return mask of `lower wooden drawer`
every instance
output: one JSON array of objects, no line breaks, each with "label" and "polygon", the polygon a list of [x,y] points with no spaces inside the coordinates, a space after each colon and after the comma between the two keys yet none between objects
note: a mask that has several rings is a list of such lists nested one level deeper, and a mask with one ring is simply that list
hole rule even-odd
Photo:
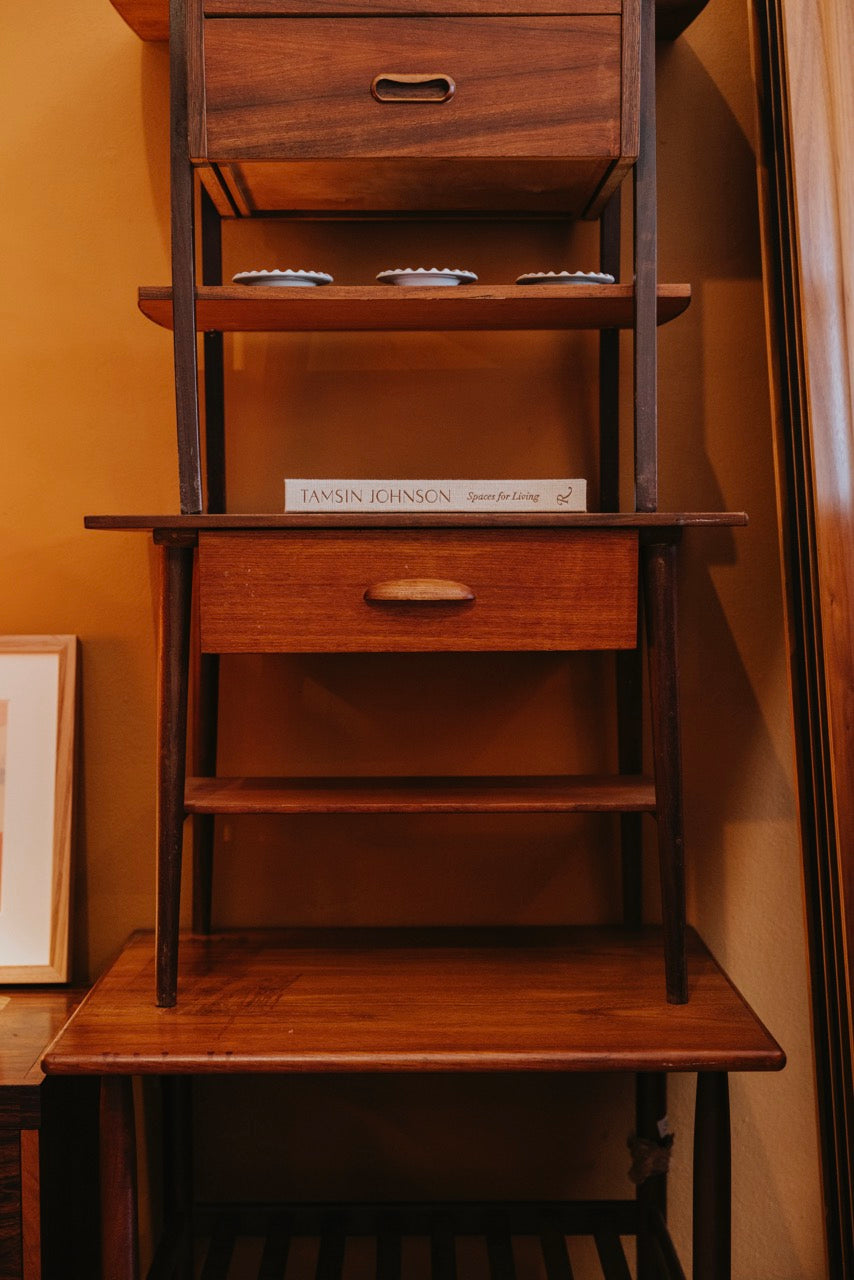
[{"label": "lower wooden drawer", "polygon": [[511,531],[379,530],[202,534],[199,540],[200,645],[205,652],[336,652],[630,649],[636,644],[638,536],[635,530]]}]

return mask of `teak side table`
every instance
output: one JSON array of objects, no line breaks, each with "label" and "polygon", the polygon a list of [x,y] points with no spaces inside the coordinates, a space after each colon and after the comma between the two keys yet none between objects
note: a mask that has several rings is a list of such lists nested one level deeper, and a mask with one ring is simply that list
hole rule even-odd
[{"label": "teak side table", "polygon": [[[378,1276],[399,1275],[400,1237],[417,1226],[431,1235],[436,1280],[455,1280],[455,1234],[485,1234],[493,1280],[512,1278],[512,1235],[539,1235],[549,1280],[570,1280],[566,1234],[592,1233],[606,1280],[629,1277],[620,1234],[638,1235],[638,1280],[683,1276],[664,1223],[665,1176],[645,1177],[635,1201],[563,1205],[293,1206],[202,1215],[192,1206],[186,1085],[194,1074],[359,1071],[637,1071],[637,1135],[659,1145],[668,1071],[698,1072],[694,1280],[729,1277],[728,1071],[779,1069],[784,1055],[686,924],[676,630],[676,555],[683,528],[746,524],[744,514],[658,511],[657,329],[687,307],[690,289],[657,282],[654,66],[655,7],[651,0],[525,0],[438,0],[426,14],[421,0],[170,0],[172,287],[140,290],[142,313],[174,331],[180,514],[89,517],[88,527],[148,530],[161,548],[157,917],[155,938],[135,937],[45,1057],[49,1073],[101,1076],[106,1277],[136,1279],[131,1074],[162,1076],[172,1124],[170,1175],[172,1222],[150,1273],[151,1280],[189,1277],[193,1230],[212,1234],[203,1275],[227,1277],[234,1240],[245,1231],[266,1236],[259,1277],[282,1276],[289,1235],[320,1234],[319,1280],[338,1280],[347,1234],[376,1235]],[[224,336],[228,331],[495,330],[518,328],[588,328],[599,332],[599,509],[578,515],[344,517],[229,513],[226,494]],[[619,757],[613,775],[497,778],[236,778],[217,775],[219,654],[612,650],[615,652]],[[227,813],[593,813],[621,815],[622,930],[310,931],[216,935],[210,926],[214,818]],[[222,284],[221,219],[316,214],[345,217],[399,214],[598,217],[601,265],[618,283],[598,288],[495,286],[391,292],[381,286],[242,291]],[[634,380],[634,508],[620,510],[619,333],[632,329]],[[644,812],[657,820],[663,927],[642,928],[641,821]],[[185,771],[194,579],[199,601],[198,744],[190,777]],[[179,942],[178,917],[184,821],[194,824],[194,933]],[[633,191],[633,281],[620,281],[620,189],[629,174]],[[652,747],[652,774],[643,770],[641,620],[645,624]],[[118,7],[141,25],[162,20],[159,4],[122,0]],[[204,417],[201,421],[197,333],[204,333]]]}]

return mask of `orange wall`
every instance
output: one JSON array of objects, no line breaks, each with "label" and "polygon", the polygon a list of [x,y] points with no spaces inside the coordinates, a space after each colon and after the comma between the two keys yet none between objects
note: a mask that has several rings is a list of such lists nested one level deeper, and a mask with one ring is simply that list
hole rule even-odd
[{"label": "orange wall", "polygon": [[[4,631],[75,631],[83,641],[81,815],[74,931],[77,973],[96,975],[130,930],[153,919],[154,561],[144,536],[82,532],[84,512],[173,510],[177,502],[169,337],[137,315],[135,286],[168,279],[166,50],[138,42],[103,0],[34,0],[3,9],[0,46],[5,93],[2,312],[3,485]],[[776,530],[753,164],[753,111],[745,15],[736,0],[717,0],[684,38],[660,55],[661,275],[695,284],[691,311],[661,334],[662,506],[749,510],[749,530],[687,535],[682,582],[686,792],[691,916],[790,1055],[782,1076],[733,1080],[736,1276],[748,1280],[824,1276],[802,906]],[[277,508],[283,474],[595,474],[589,335],[242,335],[228,344],[234,509]],[[273,1192],[383,1194],[621,1194],[632,1083],[628,1079],[576,1081],[298,1081],[244,1092],[212,1081],[200,1100],[205,1190],[269,1190],[271,1173],[298,1150]],[[222,709],[224,771],[595,771],[611,764],[610,668],[587,656],[228,659]],[[612,823],[605,819],[366,819],[347,823],[326,819],[233,821],[221,829],[215,910],[219,922],[600,920],[613,915],[618,885]],[[593,265],[594,230],[541,226],[317,225],[226,228],[227,269],[271,265],[329,267],[342,282],[366,281],[386,266],[452,260],[495,282],[538,267]],[[675,1081],[674,1220],[685,1249],[690,1211],[690,1081]],[[273,1138],[262,1109],[274,1094],[281,1127]],[[248,1160],[247,1131],[262,1155]]]}]

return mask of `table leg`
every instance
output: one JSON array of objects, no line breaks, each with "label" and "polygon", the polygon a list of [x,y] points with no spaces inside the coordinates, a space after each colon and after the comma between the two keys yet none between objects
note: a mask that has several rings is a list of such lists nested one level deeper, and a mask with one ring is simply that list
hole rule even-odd
[{"label": "table leg", "polygon": [[703,1072],[698,1074],[695,1113],[693,1192],[693,1280],[731,1280],[731,1163],[728,1077],[726,1072]]},{"label": "table leg", "polygon": [[159,1006],[174,1006],[177,998],[178,943],[183,840],[185,775],[186,771],[188,679],[193,553],[193,547],[166,545],[163,550],[160,626],[158,701],[157,882],[156,947],[157,956],[156,997]]},{"label": "table leg", "polygon": [[[652,1212],[657,1212],[665,1221],[667,1210],[667,1174],[659,1173],[650,1176],[638,1186],[637,1197],[642,1213],[642,1223],[637,1242],[637,1280],[654,1280],[660,1273],[657,1248],[650,1236],[649,1217]],[[636,1078],[636,1132],[639,1138],[654,1142],[660,1140],[659,1123],[665,1119],[667,1108],[667,1076],[663,1073],[640,1073]]]},{"label": "table leg", "polygon": [[166,1076],[161,1078],[163,1114],[164,1178],[164,1202],[168,1221],[177,1221],[180,1225],[175,1280],[194,1280],[192,1216],[193,1198],[192,1078],[184,1076]]},{"label": "table leg", "polygon": [[132,1086],[132,1078],[124,1076],[102,1077],[100,1107],[100,1163],[102,1230],[102,1280],[139,1280],[137,1198],[136,1147]]},{"label": "table leg", "polygon": [[[217,768],[217,737],[219,678],[219,654],[201,654],[199,660],[196,698],[195,751],[195,773],[200,776],[215,777]],[[196,814],[193,819],[193,929],[195,933],[210,934],[211,926],[215,818],[213,814]]]},{"label": "table leg", "polygon": [[678,667],[676,637],[676,546],[671,542],[646,544],[643,555],[653,750],[655,773],[662,911],[665,952],[667,998],[670,1003],[686,1003],[688,998],[685,950],[685,893],[681,761],[678,696]]}]

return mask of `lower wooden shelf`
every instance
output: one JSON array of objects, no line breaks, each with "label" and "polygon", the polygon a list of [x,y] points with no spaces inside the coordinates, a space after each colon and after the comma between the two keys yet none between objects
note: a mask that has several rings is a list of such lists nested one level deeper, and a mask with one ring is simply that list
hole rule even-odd
[{"label": "lower wooden shelf", "polygon": [[312,1072],[571,1071],[701,1071],[777,1070],[784,1065],[785,1055],[692,930],[688,937],[689,1004],[666,1003],[662,941],[659,929],[547,928],[366,929],[259,931],[185,937],[181,941],[177,1007],[165,1009],[154,1004],[155,947],[152,933],[135,934],[44,1056],[43,1069],[52,1074],[226,1074]]},{"label": "lower wooden shelf", "polygon": [[286,1275],[296,1280],[341,1280],[349,1254],[359,1260],[356,1274],[375,1275],[378,1280],[399,1280],[404,1275],[430,1275],[433,1280],[467,1280],[490,1275],[493,1280],[514,1280],[517,1274],[537,1274],[548,1280],[572,1280],[574,1252],[581,1237],[592,1237],[603,1280],[629,1280],[630,1272],[623,1240],[644,1234],[656,1264],[658,1280],[684,1280],[684,1273],[661,1216],[631,1200],[578,1202],[538,1202],[267,1205],[197,1206],[191,1225],[177,1219],[161,1241],[148,1280],[172,1277],[184,1230],[190,1228],[196,1240],[196,1274],[224,1280],[238,1274],[268,1280]]},{"label": "lower wooden shelf", "polygon": [[188,814],[411,813],[655,812],[656,803],[654,781],[646,776],[579,776],[531,777],[456,777],[338,778],[190,777],[185,784],[185,806]]}]

